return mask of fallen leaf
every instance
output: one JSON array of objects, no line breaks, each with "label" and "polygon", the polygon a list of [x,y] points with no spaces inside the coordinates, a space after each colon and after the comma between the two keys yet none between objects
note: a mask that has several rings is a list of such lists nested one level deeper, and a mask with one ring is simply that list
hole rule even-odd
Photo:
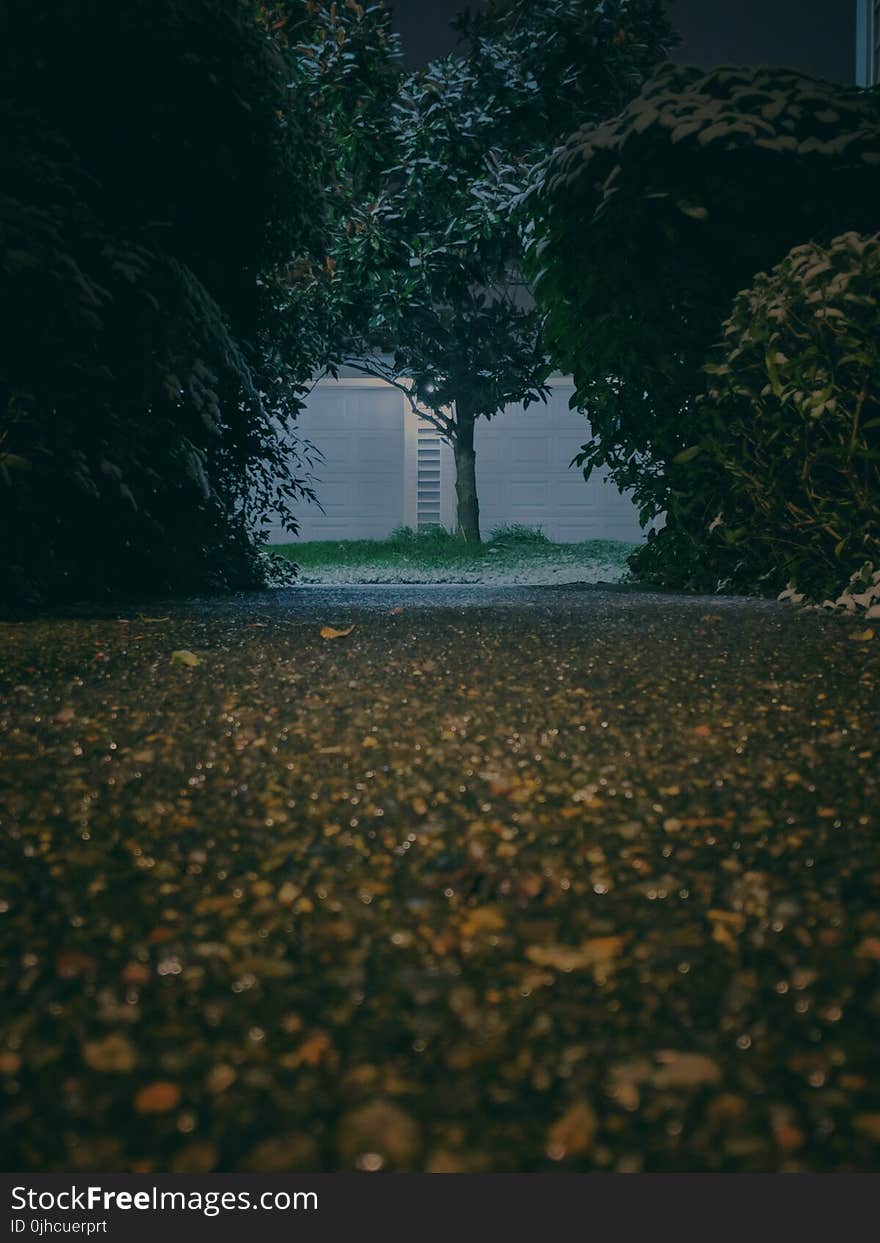
[{"label": "fallen leaf", "polygon": [[216,1148],[212,1144],[205,1142],[197,1142],[188,1146],[175,1156],[171,1166],[172,1173],[189,1174],[196,1174],[207,1173],[213,1170],[217,1164],[218,1156]]},{"label": "fallen leaf", "polygon": [[527,958],[539,966],[543,966],[566,972],[581,969],[609,967],[615,958],[621,953],[625,940],[623,936],[606,936],[591,939],[578,946],[555,944],[529,946],[526,950]]},{"label": "fallen leaf", "polygon": [[62,724],[66,724],[71,722],[76,718],[75,710],[71,707],[64,707],[57,712],[52,719],[55,723]]},{"label": "fallen leaf", "polygon": [[86,1042],[83,1047],[83,1057],[87,1065],[94,1070],[105,1072],[115,1072],[124,1073],[133,1070],[137,1060],[136,1050],[124,1035],[118,1033],[109,1035],[102,1039]]},{"label": "fallen leaf", "polygon": [[354,627],[353,625],[347,628],[339,629],[329,626],[321,627],[320,636],[326,640],[330,640],[345,637],[352,633]]},{"label": "fallen leaf", "polygon": [[187,667],[196,667],[201,663],[200,658],[194,653],[185,649],[181,649],[172,652],[171,661],[172,665],[181,665]]},{"label": "fallen leaf", "polygon": [[64,978],[71,978],[82,973],[94,970],[96,964],[94,959],[89,956],[76,951],[60,954],[56,960],[56,968],[58,975]]},{"label": "fallen leaf", "polygon": [[215,1095],[222,1093],[236,1081],[237,1074],[234,1068],[225,1063],[218,1063],[212,1067],[206,1076],[205,1082],[208,1091]]},{"label": "fallen leaf", "polygon": [[148,965],[138,962],[131,962],[124,967],[121,973],[121,977],[124,983],[132,985],[140,985],[148,983],[152,977],[152,970]]},{"label": "fallen leaf", "polygon": [[304,1065],[316,1067],[326,1060],[333,1048],[331,1040],[327,1033],[318,1031],[314,1033],[301,1043],[295,1054],[295,1066]]},{"label": "fallen leaf", "polygon": [[870,627],[860,631],[853,632],[850,636],[852,640],[860,642],[866,642],[871,641],[874,637],[874,630]]},{"label": "fallen leaf", "polygon": [[744,930],[746,922],[745,916],[739,912],[711,909],[706,913],[712,924],[712,934],[714,942],[733,949],[737,944],[736,938]]},{"label": "fallen leaf", "polygon": [[378,1169],[388,1161],[399,1167],[412,1164],[420,1146],[420,1129],[415,1120],[391,1103],[378,1100],[354,1110],[345,1115],[340,1122],[338,1140],[339,1153],[346,1164],[360,1164],[367,1169]]},{"label": "fallen leaf", "polygon": [[594,1110],[588,1102],[583,1100],[574,1103],[548,1130],[547,1139],[547,1154],[554,1160],[561,1160],[568,1156],[582,1156],[590,1151],[598,1128],[598,1119]]},{"label": "fallen leaf", "polygon": [[702,1054],[667,1050],[662,1050],[655,1055],[660,1064],[651,1074],[651,1084],[661,1090],[666,1088],[707,1086],[719,1084],[721,1078],[721,1073],[716,1063]]},{"label": "fallen leaf", "polygon": [[876,961],[880,961],[880,938],[873,936],[868,936],[863,939],[857,947],[855,951],[855,956],[859,958],[868,958]]},{"label": "fallen leaf", "polygon": [[500,932],[505,926],[505,919],[497,907],[489,906],[484,906],[471,909],[467,911],[461,925],[462,935],[469,939],[480,934],[489,934]]},{"label": "fallen leaf", "polygon": [[880,1143],[880,1112],[857,1114],[853,1119],[853,1126],[856,1131],[873,1141]]},{"label": "fallen leaf", "polygon": [[784,1109],[771,1110],[771,1120],[774,1138],[778,1146],[786,1152],[794,1152],[801,1148],[806,1140],[805,1134],[796,1124],[788,1110]]},{"label": "fallen leaf", "polygon": [[143,1088],[136,1093],[134,1100],[134,1109],[141,1114],[164,1113],[174,1109],[180,1102],[182,1093],[178,1084],[165,1081],[158,1081]]}]

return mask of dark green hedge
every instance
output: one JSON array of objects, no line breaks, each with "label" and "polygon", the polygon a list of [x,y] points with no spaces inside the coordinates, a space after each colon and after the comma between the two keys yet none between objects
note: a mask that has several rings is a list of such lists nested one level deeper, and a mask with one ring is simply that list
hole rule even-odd
[{"label": "dark green hedge", "polygon": [[737,293],[802,242],[827,242],[847,229],[870,233],[880,227],[880,95],[815,80],[786,69],[721,68],[710,71],[668,64],[614,120],[578,132],[554,158],[544,185],[534,197],[535,227],[532,268],[547,316],[547,337],[557,363],[574,373],[577,403],[588,412],[594,437],[582,455],[585,468],[604,467],[621,486],[633,488],[646,518],[665,512],[674,526],[678,484],[672,463],[699,438],[702,415],[696,404],[704,385],[703,365]]},{"label": "dark green hedge", "polygon": [[311,227],[315,190],[300,170],[309,166],[307,120],[298,116],[284,59],[256,4],[239,0],[63,0],[51,5],[11,0],[0,14],[0,120],[5,142],[0,198],[0,298],[0,597],[12,600],[257,585],[262,572],[253,531],[261,513],[301,493],[303,480],[287,477],[284,431],[298,406],[289,381],[309,368],[293,351],[283,366],[269,364],[270,307],[260,276],[282,263]]},{"label": "dark green hedge", "polygon": [[880,569],[880,238],[847,233],[825,247],[811,243],[797,247],[778,265],[737,296],[720,345],[707,368],[709,385],[696,410],[702,437],[681,453],[674,467],[677,500],[673,527],[637,557],[637,564],[668,582],[690,581],[701,587],[779,588],[790,582],[814,600],[836,596],[867,562]]}]

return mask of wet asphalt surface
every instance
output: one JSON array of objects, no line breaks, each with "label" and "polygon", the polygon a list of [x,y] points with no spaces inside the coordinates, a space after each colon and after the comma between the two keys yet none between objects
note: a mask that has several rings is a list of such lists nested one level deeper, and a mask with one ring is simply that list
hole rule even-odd
[{"label": "wet asphalt surface", "polygon": [[[3,1168],[39,1170],[874,1170],[880,1167],[880,841],[877,830],[879,633],[868,642],[862,623],[760,601],[651,595],[620,589],[300,588],[251,598],[60,615],[0,624],[0,1079]],[[322,639],[324,625],[351,633]]]}]

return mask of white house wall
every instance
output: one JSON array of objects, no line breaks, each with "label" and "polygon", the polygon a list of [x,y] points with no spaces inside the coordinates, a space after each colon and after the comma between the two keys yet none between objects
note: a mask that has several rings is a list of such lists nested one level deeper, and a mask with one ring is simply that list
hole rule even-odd
[{"label": "white house wall", "polygon": [[[323,459],[316,462],[314,487],[322,508],[306,502],[295,507],[302,540],[337,540],[383,538],[403,524],[406,456],[403,394],[381,381],[322,381],[314,388],[298,420],[299,433],[319,450]],[[291,537],[278,525],[270,532],[270,543],[288,543]]]},{"label": "white house wall", "polygon": [[515,523],[540,527],[549,538],[557,542],[576,542],[589,539],[641,540],[642,536],[633,502],[597,473],[586,483],[581,470],[569,464],[589,437],[589,425],[584,415],[567,408],[574,385],[562,381],[554,385],[548,404],[534,403],[525,410],[520,406],[511,406],[497,419],[477,421],[475,440],[481,527],[485,531]]},{"label": "white house wall", "polygon": [[[365,376],[357,379],[323,380],[316,386],[299,418],[299,432],[323,453],[323,461],[317,463],[315,488],[324,510],[305,504],[297,507],[302,540],[341,540],[385,537],[398,527],[425,525],[438,521],[449,528],[455,525],[454,468],[450,446],[438,443],[431,427],[418,418],[399,389]],[[525,410],[516,405],[490,421],[478,420],[475,436],[477,480],[483,532],[515,523],[541,528],[548,537],[561,543],[590,539],[638,540],[642,537],[634,504],[598,474],[586,484],[580,471],[568,465],[590,433],[585,417],[567,408],[573,385],[562,379],[554,385],[549,404],[537,403]],[[290,537],[278,527],[271,532],[271,542],[286,542]]]}]

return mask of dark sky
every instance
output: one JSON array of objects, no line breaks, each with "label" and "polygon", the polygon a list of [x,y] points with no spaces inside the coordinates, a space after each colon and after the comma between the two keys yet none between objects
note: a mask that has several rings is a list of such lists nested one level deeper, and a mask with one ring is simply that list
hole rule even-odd
[{"label": "dark sky", "polygon": [[[821,77],[852,83],[854,78],[855,42],[855,0],[669,0],[672,19],[684,41],[674,59],[709,67],[721,63],[784,64]],[[414,67],[453,48],[455,38],[447,25],[463,0],[395,0],[396,24],[403,38],[408,63]]]}]

